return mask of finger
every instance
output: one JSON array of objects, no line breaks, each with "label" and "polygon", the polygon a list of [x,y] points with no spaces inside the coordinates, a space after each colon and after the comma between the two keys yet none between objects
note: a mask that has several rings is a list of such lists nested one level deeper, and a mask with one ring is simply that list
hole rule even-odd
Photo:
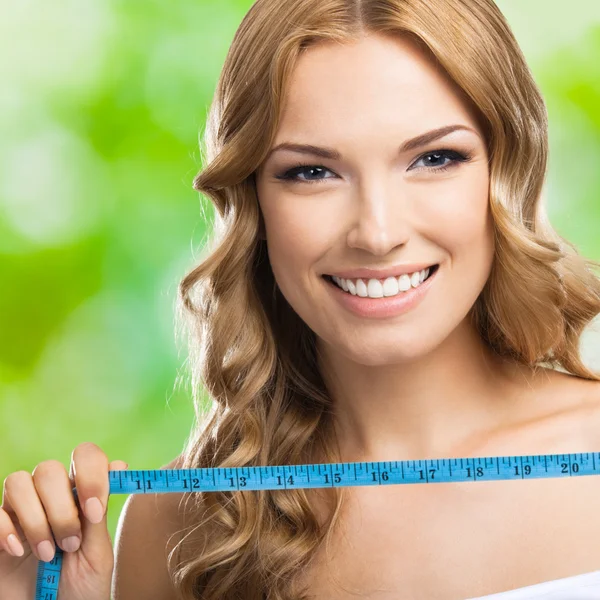
[{"label": "finger", "polygon": [[[6,513],[16,529],[17,532],[17,536],[22,543],[26,539],[22,528],[18,520],[18,518],[14,510],[6,493],[6,479],[4,483],[4,488],[3,501],[0,505],[0,509],[1,509]],[[26,471],[25,475],[29,475]]]},{"label": "finger", "polygon": [[71,484],[66,469],[63,464],[56,460],[48,460],[39,464],[33,472],[33,481],[38,495],[44,508],[49,523],[56,542],[62,550],[69,552],[75,552],[80,546],[82,534],[79,512],[73,496]]},{"label": "finger", "polygon": [[108,459],[105,453],[95,443],[85,442],[76,447],[72,453],[70,469],[70,477],[77,492],[79,504],[87,520],[93,524],[99,524],[104,515],[108,500],[109,491],[108,474]]},{"label": "finger", "polygon": [[[113,460],[109,465],[109,471],[127,470],[129,465],[125,461],[119,460]],[[72,460],[70,464],[69,478],[71,485],[71,489],[75,488],[74,492],[78,492],[76,491],[75,484],[74,464]],[[78,503],[77,493],[76,495],[76,502]]]},{"label": "finger", "polygon": [[32,475],[25,471],[19,471],[9,475],[5,480],[4,487],[3,508],[8,508],[8,514],[14,514],[31,549],[38,559],[48,562],[54,557],[55,544],[43,506],[35,488]]},{"label": "finger", "polygon": [[[126,470],[129,465],[125,461],[121,460],[115,460],[110,462],[109,467],[109,471],[116,470]],[[70,464],[69,478],[71,482],[72,488],[75,487],[75,482],[74,463],[72,460]]]},{"label": "finger", "polygon": [[110,471],[117,470],[125,470],[128,468],[128,464],[124,461],[120,460],[113,460],[109,465],[109,469]]},{"label": "finger", "polygon": [[17,557],[23,556],[25,553],[25,549],[22,542],[21,533],[18,532],[16,527],[9,515],[4,509],[0,508],[0,539],[2,543],[2,548],[11,555]]},{"label": "finger", "polygon": [[71,471],[74,481],[79,503],[84,516],[82,520],[82,538],[81,549],[89,560],[97,564],[108,564],[113,552],[107,526],[107,518],[106,509],[108,504],[109,490],[109,464],[107,456],[96,444],[85,442],[76,447],[72,454],[72,460]]}]

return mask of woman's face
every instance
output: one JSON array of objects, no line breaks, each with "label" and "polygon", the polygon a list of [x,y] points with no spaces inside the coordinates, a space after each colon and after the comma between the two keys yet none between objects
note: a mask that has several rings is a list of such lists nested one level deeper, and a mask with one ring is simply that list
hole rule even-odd
[{"label": "woman's face", "polygon": [[[283,143],[311,145],[336,151],[333,157],[281,148],[268,156],[256,173],[257,191],[265,225],[269,258],[278,287],[292,308],[326,345],[363,365],[382,365],[412,360],[430,352],[463,322],[489,276],[494,250],[491,215],[488,206],[489,174],[484,137],[475,117],[459,91],[422,51],[405,39],[371,36],[351,45],[323,44],[309,48],[301,57],[286,95],[284,111],[273,147]],[[432,141],[405,146],[408,141],[435,129],[456,125],[463,127]],[[420,276],[410,274],[436,264],[431,278],[419,284]],[[341,290],[325,275],[345,275]],[[357,269],[388,270],[384,273],[352,273]],[[286,173],[301,164],[310,166],[287,173],[295,179],[282,179]]]}]

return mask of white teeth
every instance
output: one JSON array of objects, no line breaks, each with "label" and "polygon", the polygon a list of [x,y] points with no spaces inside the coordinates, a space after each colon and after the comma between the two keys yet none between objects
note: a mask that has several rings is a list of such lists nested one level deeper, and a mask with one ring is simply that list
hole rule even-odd
[{"label": "white teeth", "polygon": [[383,287],[380,281],[376,279],[371,279],[368,281],[367,288],[368,296],[372,298],[379,298],[383,297]]},{"label": "white teeth", "polygon": [[365,284],[362,279],[358,279],[356,285],[356,287],[357,295],[361,297],[366,297],[368,296],[368,292],[367,287]]},{"label": "white teeth", "polygon": [[411,287],[411,280],[409,276],[407,274],[403,274],[398,278],[399,290],[400,291],[405,292],[403,291],[408,291]]},{"label": "white teeth", "polygon": [[377,279],[371,279],[367,280],[359,279],[355,280],[345,279],[336,276],[332,278],[338,286],[348,293],[362,297],[369,297],[373,298],[390,297],[417,287],[429,276],[430,270],[431,269],[427,268],[411,274],[404,274],[398,277],[388,277],[382,282]]},{"label": "white teeth", "polygon": [[397,278],[393,277],[389,277],[384,281],[383,288],[383,295],[387,297],[388,296],[393,296],[397,294],[399,290]]}]

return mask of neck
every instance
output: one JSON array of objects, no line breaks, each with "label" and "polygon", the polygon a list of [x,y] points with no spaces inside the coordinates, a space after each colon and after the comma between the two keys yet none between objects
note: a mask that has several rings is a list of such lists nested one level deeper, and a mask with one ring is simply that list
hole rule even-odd
[{"label": "neck", "polygon": [[320,368],[333,400],[335,428],[344,462],[362,462],[452,457],[461,449],[473,447],[507,422],[512,405],[518,398],[525,371],[513,362],[502,359],[492,352],[466,319],[440,346],[430,353],[408,363],[371,366],[358,364],[319,340]]}]

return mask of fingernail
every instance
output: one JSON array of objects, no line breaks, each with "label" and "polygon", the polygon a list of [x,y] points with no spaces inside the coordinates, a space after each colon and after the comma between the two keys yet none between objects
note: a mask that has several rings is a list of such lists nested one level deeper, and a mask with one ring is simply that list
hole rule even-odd
[{"label": "fingernail", "polygon": [[46,562],[50,562],[53,558],[55,553],[54,546],[47,539],[37,545],[37,549],[38,555],[42,561]]},{"label": "fingernail", "polygon": [[24,553],[24,549],[21,543],[18,539],[14,534],[10,534],[7,539],[7,543],[11,552],[14,555],[18,557],[22,556]]},{"label": "fingernail", "polygon": [[90,522],[96,524],[100,523],[102,521],[104,510],[101,503],[98,498],[94,497],[87,500],[85,504],[85,513]]},{"label": "fingernail", "polygon": [[69,552],[73,552],[77,551],[80,546],[80,538],[77,536],[70,536],[70,537],[63,539],[61,543],[63,549]]}]

